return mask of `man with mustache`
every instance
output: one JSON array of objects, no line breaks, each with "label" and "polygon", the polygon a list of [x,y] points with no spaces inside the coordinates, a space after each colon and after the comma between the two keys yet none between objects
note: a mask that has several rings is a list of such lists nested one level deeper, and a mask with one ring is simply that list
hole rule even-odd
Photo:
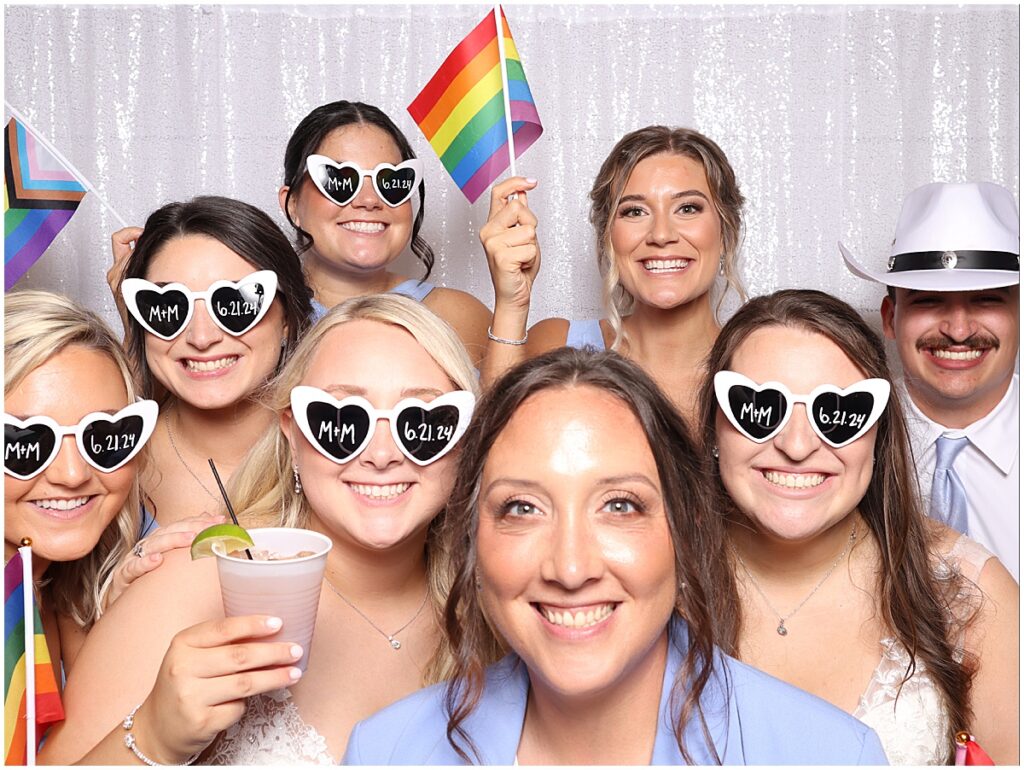
[{"label": "man with mustache", "polygon": [[903,369],[908,421],[920,485],[930,515],[988,547],[1019,582],[1019,383],[1015,368],[1019,344],[1019,229],[1017,208],[1011,191],[989,182],[966,184],[932,183],[912,191],[904,201],[886,271],[878,274],[861,265],[841,243],[840,248],[849,269],[860,277],[887,285],[880,309],[885,336],[895,341]]}]

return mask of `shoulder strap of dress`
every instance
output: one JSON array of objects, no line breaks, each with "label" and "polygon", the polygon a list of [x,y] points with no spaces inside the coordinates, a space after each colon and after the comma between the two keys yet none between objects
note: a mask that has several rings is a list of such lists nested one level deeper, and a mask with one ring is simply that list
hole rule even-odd
[{"label": "shoulder strap of dress", "polygon": [[960,572],[965,578],[976,585],[986,562],[995,556],[982,545],[965,535],[961,535],[954,544],[947,557],[959,565]]},{"label": "shoulder strap of dress", "polygon": [[409,279],[392,288],[389,293],[393,293],[409,297],[421,302],[436,288],[434,284],[416,279]]},{"label": "shoulder strap of dress", "polygon": [[580,349],[587,347],[591,347],[597,350],[605,350],[605,345],[603,335],[600,325],[600,319],[587,319],[585,320],[570,320],[565,344],[570,347]]}]

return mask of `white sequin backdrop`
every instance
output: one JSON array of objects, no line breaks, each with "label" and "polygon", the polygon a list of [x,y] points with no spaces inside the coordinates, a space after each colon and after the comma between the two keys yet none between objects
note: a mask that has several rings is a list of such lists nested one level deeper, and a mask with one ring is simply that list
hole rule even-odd
[{"label": "white sequin backdrop", "polygon": [[[742,6],[510,5],[505,8],[546,133],[520,161],[519,171],[542,182],[530,201],[540,219],[543,262],[531,320],[552,316],[594,317],[601,299],[585,195],[603,158],[623,133],[651,123],[692,126],[715,139],[731,159],[747,201],[741,271],[751,295],[786,287],[813,287],[836,293],[873,317],[882,291],[845,271],[835,244],[841,238],[857,255],[884,257],[904,193],[929,181],[992,180],[1019,192],[1019,9],[1012,6]],[[488,210],[485,196],[470,207],[404,109],[453,47],[487,12],[488,6],[233,6],[8,6],[5,11],[6,99],[67,156],[126,221],[139,224],[160,204],[201,194],[231,195],[261,207],[286,228],[276,200],[285,144],[295,124],[316,105],[341,98],[377,104],[393,117],[426,162],[427,218],[424,233],[438,254],[433,280],[469,291],[490,305],[493,298],[477,234]],[[114,218],[91,196],[20,285],[64,291],[118,323],[105,282]],[[419,276],[410,255],[399,266]]]}]

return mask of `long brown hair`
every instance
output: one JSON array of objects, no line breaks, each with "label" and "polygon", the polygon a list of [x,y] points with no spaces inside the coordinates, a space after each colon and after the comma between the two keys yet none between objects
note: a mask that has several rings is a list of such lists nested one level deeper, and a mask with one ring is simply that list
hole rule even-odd
[{"label": "long brown hair", "polygon": [[[638,163],[651,156],[666,153],[687,157],[700,163],[707,178],[713,204],[719,216],[723,245],[722,264],[726,287],[734,289],[742,301],[746,299],[737,268],[737,254],[742,238],[742,223],[741,212],[745,201],[727,157],[713,140],[692,129],[652,125],[628,133],[619,140],[601,166],[590,192],[591,205],[590,220],[595,232],[598,263],[602,277],[605,309],[616,338],[612,349],[617,349],[623,336],[622,317],[632,310],[634,299],[620,283],[617,266],[610,239],[613,215],[631,174]],[[720,308],[724,292],[717,303]]]},{"label": "long brown hair", "polygon": [[[198,196],[190,200],[166,204],[150,214],[125,268],[123,278],[146,278],[149,266],[169,241],[189,235],[200,235],[215,239],[258,270],[273,270],[278,277],[278,295],[281,299],[287,328],[277,370],[286,359],[310,325],[312,293],[306,283],[299,260],[287,238],[268,215],[251,204],[220,196]],[[143,396],[167,403],[168,395],[156,380],[148,363],[145,345],[147,332],[129,315],[125,328],[125,347],[136,371]]]},{"label": "long brown hair", "polygon": [[[937,539],[922,510],[902,405],[894,393],[877,424],[873,474],[858,509],[878,545],[880,560],[876,593],[880,619],[910,654],[911,662],[904,675],[903,683],[913,676],[918,659],[939,688],[952,725],[969,725],[971,713],[969,697],[975,662],[966,656],[958,662],[956,640],[975,612],[964,613],[964,605],[976,591],[955,569],[939,577],[930,559]],[[749,301],[724,325],[709,355],[706,378],[701,391],[699,412],[702,422],[702,439],[707,452],[716,444],[716,419],[718,407],[713,386],[714,373],[729,368],[735,352],[753,331],[770,326],[789,326],[822,335],[838,346],[866,377],[892,380],[881,339],[848,303],[815,290],[784,290]],[[728,653],[736,655],[742,618],[735,582],[719,619],[720,644]],[[728,494],[715,467],[713,475],[718,510],[736,521],[744,517]]]},{"label": "long brown hair", "polygon": [[443,538],[451,563],[453,581],[445,610],[445,631],[456,671],[445,692],[448,741],[466,762],[472,762],[467,751],[477,752],[462,723],[476,707],[483,693],[485,668],[505,651],[503,641],[496,635],[483,612],[475,588],[476,540],[481,475],[491,447],[525,399],[543,390],[590,386],[611,395],[629,407],[642,427],[656,460],[675,557],[676,591],[675,611],[689,626],[685,640],[670,635],[669,643],[685,648],[685,661],[676,677],[671,701],[676,739],[685,760],[693,763],[682,737],[686,725],[693,716],[700,720],[709,751],[717,757],[700,705],[700,696],[715,667],[712,628],[716,600],[713,592],[730,581],[724,553],[724,529],[711,507],[705,467],[678,412],[641,367],[613,352],[560,348],[521,364],[504,375],[481,400],[465,438]]}]

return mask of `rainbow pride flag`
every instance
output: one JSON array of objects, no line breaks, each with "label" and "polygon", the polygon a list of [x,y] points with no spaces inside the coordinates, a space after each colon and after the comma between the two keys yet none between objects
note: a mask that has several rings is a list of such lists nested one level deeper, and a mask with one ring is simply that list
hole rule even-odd
[{"label": "rainbow pride flag", "polygon": [[[492,11],[455,48],[409,107],[408,111],[434,149],[447,171],[472,204],[510,166],[504,97],[495,17]],[[501,11],[514,149],[517,158],[539,138],[543,130],[505,14]]]},{"label": "rainbow pride flag", "polygon": [[21,122],[13,117],[7,125],[4,164],[5,261],[5,291],[9,290],[39,258],[75,212],[87,189],[75,177]]},{"label": "rainbow pride flag", "polygon": [[23,546],[7,563],[4,570],[5,586],[4,641],[5,677],[4,719],[5,765],[25,765],[28,759],[29,749],[27,692],[30,686],[27,674],[26,633],[26,621],[33,623],[34,677],[34,709],[35,737],[31,752],[33,759],[39,742],[49,726],[64,719],[64,713],[38,609],[35,604],[30,582],[27,589],[29,594],[27,607],[25,574],[31,575],[31,550]]}]

